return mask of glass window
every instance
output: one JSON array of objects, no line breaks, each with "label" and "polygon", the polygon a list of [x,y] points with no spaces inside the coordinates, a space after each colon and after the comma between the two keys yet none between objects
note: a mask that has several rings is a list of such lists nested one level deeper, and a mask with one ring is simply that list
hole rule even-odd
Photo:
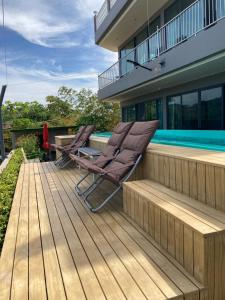
[{"label": "glass window", "polygon": [[182,95],[182,118],[183,116],[182,124],[182,128],[185,129],[198,129],[198,93],[196,92],[192,92],[194,93],[190,93]]},{"label": "glass window", "polygon": [[160,25],[160,16],[159,16],[156,18],[151,22],[150,23],[148,27],[148,35],[150,36],[157,31],[157,27],[160,27],[161,23]]},{"label": "glass window", "polygon": [[134,69],[134,65],[131,63],[127,62],[127,60],[132,60],[133,62],[135,58],[134,53],[134,51],[132,51],[134,48],[134,40],[131,40],[122,50],[121,48],[120,55],[121,59],[120,68],[121,75],[124,75],[128,73]]},{"label": "glass window", "polygon": [[146,103],[145,104],[145,120],[149,121],[154,120],[159,120],[160,122],[160,128],[163,128],[163,107],[162,100],[160,99],[156,99],[158,100],[153,100]]},{"label": "glass window", "polygon": [[141,64],[142,64],[148,61],[148,42],[143,42],[147,39],[148,35],[148,32],[146,27],[145,29],[136,36],[136,45],[140,45],[137,48],[136,55],[137,61]]},{"label": "glass window", "polygon": [[222,87],[216,87],[218,88],[214,88],[201,91],[201,128],[204,129],[214,129],[214,130],[223,128],[222,127]]},{"label": "glass window", "polygon": [[145,103],[138,103],[140,104],[136,104],[136,120],[139,121],[145,121]]},{"label": "glass window", "polygon": [[168,98],[168,128],[171,129],[181,129],[182,127],[182,111],[181,96],[173,96]]},{"label": "glass window", "polygon": [[122,114],[123,122],[128,122],[137,120],[136,119],[136,109],[134,104],[133,106],[125,107],[122,108]]},{"label": "glass window", "polygon": [[175,17],[181,12],[197,0],[176,0],[175,2],[166,9],[164,13],[164,17],[165,23],[167,23]]}]

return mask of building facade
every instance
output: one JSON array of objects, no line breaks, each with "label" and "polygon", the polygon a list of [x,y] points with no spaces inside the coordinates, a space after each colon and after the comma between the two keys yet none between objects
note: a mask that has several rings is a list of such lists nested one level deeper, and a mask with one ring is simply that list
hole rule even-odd
[{"label": "building facade", "polygon": [[99,76],[99,88],[98,95],[101,100],[121,101],[122,111],[122,117],[124,121],[137,120],[148,120],[159,119],[161,129],[184,129],[220,130],[225,129],[225,0],[106,0],[94,19],[95,25],[95,42],[100,46],[118,53],[118,61],[101,74]]}]

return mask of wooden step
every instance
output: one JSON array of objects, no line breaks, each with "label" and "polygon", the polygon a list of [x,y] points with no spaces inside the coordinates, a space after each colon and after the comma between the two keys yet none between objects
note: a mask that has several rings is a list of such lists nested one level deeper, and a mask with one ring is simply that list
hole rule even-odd
[{"label": "wooden step", "polygon": [[124,211],[153,238],[159,244],[183,266],[187,271],[208,288],[209,294],[209,299],[225,299],[225,290],[223,280],[225,273],[225,214],[207,206],[182,194],[178,193],[150,180],[142,180],[124,183],[124,188],[123,197]]}]

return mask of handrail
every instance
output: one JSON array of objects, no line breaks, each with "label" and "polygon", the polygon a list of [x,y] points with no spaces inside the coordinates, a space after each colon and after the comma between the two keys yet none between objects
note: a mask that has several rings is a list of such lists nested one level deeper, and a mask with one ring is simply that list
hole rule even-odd
[{"label": "handrail", "polygon": [[173,48],[179,44],[185,41],[194,35],[196,35],[201,31],[212,25],[216,22],[225,17],[225,0],[197,0],[189,6],[167,23],[160,28],[141,43],[134,48],[127,54],[103,72],[98,76],[99,84],[99,90],[113,83],[129,73],[134,69],[133,65],[126,61],[129,59],[132,60],[137,60],[137,63],[144,64],[155,59],[167,51]]},{"label": "handrail", "polygon": [[95,16],[95,26],[96,30],[98,29],[105,19],[109,13],[112,8],[118,0],[105,0],[101,7],[99,11]]}]

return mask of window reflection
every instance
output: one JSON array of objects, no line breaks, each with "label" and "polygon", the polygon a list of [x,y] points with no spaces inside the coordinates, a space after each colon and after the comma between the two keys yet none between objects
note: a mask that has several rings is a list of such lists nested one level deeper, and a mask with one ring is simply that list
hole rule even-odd
[{"label": "window reflection", "polygon": [[219,87],[217,88],[209,89],[201,91],[201,117],[202,129],[221,129],[222,123],[222,89],[223,88]]}]

